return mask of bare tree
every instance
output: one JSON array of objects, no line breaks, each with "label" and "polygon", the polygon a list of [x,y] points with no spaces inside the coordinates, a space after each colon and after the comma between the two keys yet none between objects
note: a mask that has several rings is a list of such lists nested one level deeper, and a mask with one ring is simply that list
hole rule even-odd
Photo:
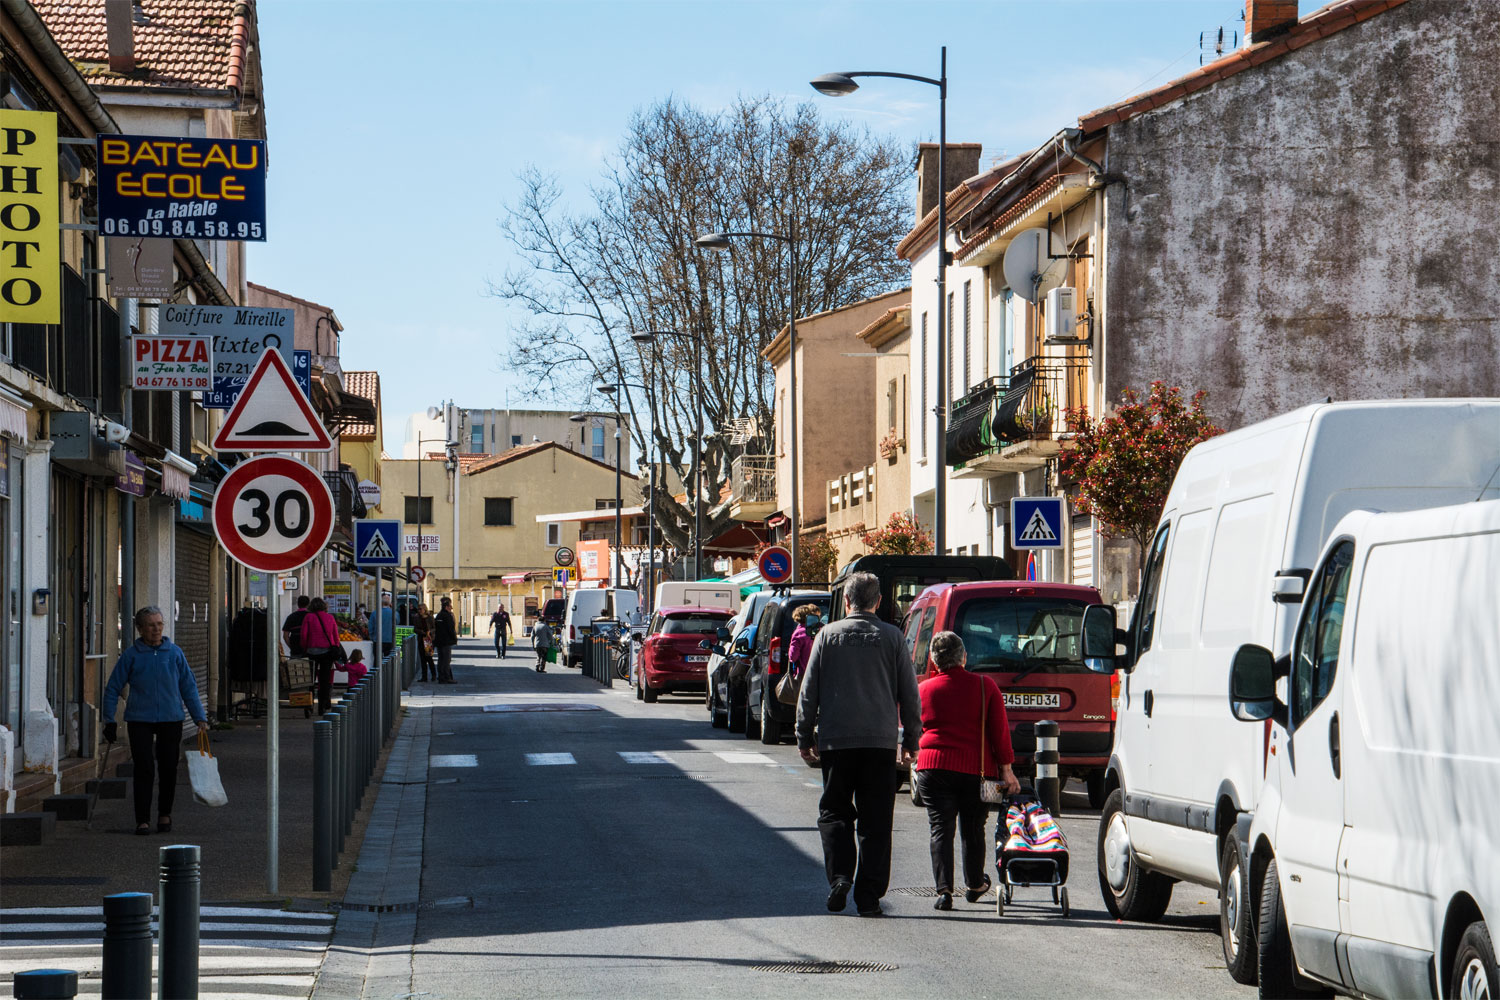
[{"label": "bare tree", "polygon": [[[789,109],[771,98],[754,98],[713,114],[669,98],[633,116],[616,156],[591,194],[592,210],[575,214],[563,210],[557,181],[533,167],[522,173],[523,191],[500,225],[527,264],[490,286],[493,295],[526,308],[528,319],[515,330],[509,361],[534,380],[536,396],[577,400],[599,382],[623,378],[650,389],[629,388],[621,401],[640,455],[656,448],[664,465],[682,472],[692,463],[697,395],[701,390],[705,429],[702,495],[680,505],[661,484],[653,502],[665,541],[681,550],[688,546],[695,504],[704,504],[704,538],[713,538],[729,521],[728,502],[719,500],[737,450],[729,441],[736,421],[747,421],[762,443],[772,440],[773,378],[760,353],[786,322],[793,293],[800,316],[836,308],[897,287],[907,276],[893,249],[908,228],[909,155],[896,143],[840,123],[822,122],[811,104]],[[798,273],[788,280],[786,246],[776,240],[741,240],[725,255],[696,249],[694,238],[713,231],[790,232],[793,210],[799,244]],[[629,339],[630,332],[674,330],[644,350]]]}]

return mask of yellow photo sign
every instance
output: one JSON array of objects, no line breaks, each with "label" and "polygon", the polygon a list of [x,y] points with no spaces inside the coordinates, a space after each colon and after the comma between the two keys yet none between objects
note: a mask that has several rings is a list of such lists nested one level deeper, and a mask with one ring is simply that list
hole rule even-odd
[{"label": "yellow photo sign", "polygon": [[58,163],[56,114],[14,110],[0,110],[0,322],[60,324],[60,234],[58,212]]}]

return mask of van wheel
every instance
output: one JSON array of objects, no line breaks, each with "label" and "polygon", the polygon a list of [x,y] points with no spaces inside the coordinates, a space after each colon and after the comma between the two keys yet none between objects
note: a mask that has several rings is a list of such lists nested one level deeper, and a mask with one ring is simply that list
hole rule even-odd
[{"label": "van wheel", "polygon": [[771,714],[769,689],[763,689],[762,717],[760,739],[761,743],[765,745],[778,745],[781,741],[781,723]]},{"label": "van wheel", "polygon": [[1243,862],[1239,838],[1231,831],[1225,842],[1221,855],[1220,912],[1220,929],[1226,968],[1233,980],[1244,985],[1255,985],[1257,976],[1257,953],[1255,933],[1250,904],[1248,866]]},{"label": "van wheel", "polygon": [[1173,883],[1168,877],[1141,869],[1130,847],[1123,809],[1123,791],[1117,788],[1106,798],[1100,820],[1098,843],[1098,875],[1102,896],[1111,915],[1119,919],[1143,922],[1156,922],[1161,918],[1170,902]]},{"label": "van wheel", "polygon": [[1475,922],[1466,929],[1460,942],[1453,968],[1451,986],[1448,995],[1459,1000],[1490,1000],[1500,994],[1500,976],[1491,939],[1484,922]]},{"label": "van wheel", "polygon": [[1102,768],[1088,772],[1085,779],[1089,807],[1093,809],[1102,809],[1106,798],[1105,787],[1105,772]]},{"label": "van wheel", "polygon": [[1279,998],[1322,997],[1332,996],[1332,992],[1309,981],[1297,973],[1285,914],[1280,895],[1277,864],[1273,858],[1268,865],[1261,890],[1258,935],[1258,971],[1259,993],[1260,997]]}]

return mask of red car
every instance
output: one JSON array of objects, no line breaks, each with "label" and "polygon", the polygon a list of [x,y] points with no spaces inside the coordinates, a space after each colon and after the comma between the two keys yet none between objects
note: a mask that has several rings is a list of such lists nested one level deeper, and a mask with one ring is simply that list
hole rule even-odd
[{"label": "red car", "polygon": [[1082,660],[1081,624],[1084,607],[1102,603],[1100,593],[1092,587],[1021,581],[987,581],[929,586],[910,607],[904,629],[919,683],[935,672],[927,653],[932,637],[940,631],[956,631],[964,641],[970,671],[991,673],[1005,697],[1018,771],[1029,770],[1035,745],[1034,723],[1044,719],[1059,722],[1060,776],[1075,776],[1085,781],[1092,806],[1101,807],[1104,799],[1104,774],[1113,747],[1115,676],[1090,672]]},{"label": "red car", "polygon": [[636,697],[653,704],[661,693],[673,691],[704,691],[706,683],[706,667],[710,652],[700,646],[704,641],[717,642],[717,630],[728,625],[733,615],[732,610],[686,606],[657,608],[647,636],[642,645],[636,679]]}]

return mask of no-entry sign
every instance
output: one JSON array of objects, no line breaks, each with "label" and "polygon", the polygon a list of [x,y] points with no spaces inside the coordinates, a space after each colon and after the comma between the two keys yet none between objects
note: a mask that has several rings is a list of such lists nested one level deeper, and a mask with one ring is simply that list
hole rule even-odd
[{"label": "no-entry sign", "polygon": [[277,454],[251,459],[234,467],[221,484],[214,501],[213,518],[216,536],[228,555],[241,564],[261,572],[280,573],[299,568],[319,554],[330,539],[334,518],[333,497],[319,473],[306,463]]}]

